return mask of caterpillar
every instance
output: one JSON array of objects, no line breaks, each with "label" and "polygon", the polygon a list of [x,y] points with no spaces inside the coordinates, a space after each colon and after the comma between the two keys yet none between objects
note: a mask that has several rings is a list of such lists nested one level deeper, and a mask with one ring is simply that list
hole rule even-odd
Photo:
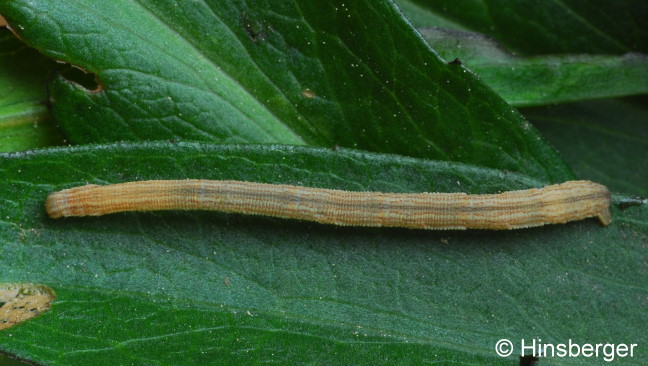
[{"label": "caterpillar", "polygon": [[589,181],[571,181],[545,187],[491,194],[439,193],[400,193],[360,192],[230,180],[151,180],[105,185],[85,185],[52,193],[47,197],[46,210],[51,218],[75,216],[96,216],[127,211],[183,210],[206,210],[304,220],[343,226],[396,227],[416,229],[491,229],[496,230],[526,228],[596,217],[604,227],[612,221],[609,211],[610,193],[605,186]]}]

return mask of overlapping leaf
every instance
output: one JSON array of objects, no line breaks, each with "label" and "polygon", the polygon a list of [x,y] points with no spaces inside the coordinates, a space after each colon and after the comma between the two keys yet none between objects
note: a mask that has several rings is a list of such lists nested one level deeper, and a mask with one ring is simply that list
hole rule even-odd
[{"label": "overlapping leaf", "polygon": [[461,66],[447,64],[440,60],[390,1],[353,2],[331,1],[313,3],[220,1],[185,2],[148,0],[99,2],[91,0],[64,2],[12,0],[0,4],[0,11],[27,42],[48,55],[95,72],[101,88],[93,92],[61,80],[51,88],[55,116],[72,142],[81,143],[102,141],[172,139],[229,142],[274,142],[349,147],[443,160],[450,160],[529,174],[547,181],[562,181],[572,176],[565,164],[520,115]]},{"label": "overlapping leaf", "polygon": [[519,106],[548,105],[588,99],[605,98],[648,93],[648,56],[640,54],[628,54],[621,56],[597,55],[570,55],[523,57],[516,56],[508,52],[490,38],[474,33],[429,28],[419,30],[423,36],[438,53],[448,61],[458,60],[479,75],[481,79],[512,105]]}]

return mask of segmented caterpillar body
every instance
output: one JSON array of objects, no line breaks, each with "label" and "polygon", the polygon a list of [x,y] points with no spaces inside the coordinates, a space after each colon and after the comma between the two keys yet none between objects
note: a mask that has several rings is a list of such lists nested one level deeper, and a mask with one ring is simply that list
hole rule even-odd
[{"label": "segmented caterpillar body", "polygon": [[417,229],[517,229],[578,220],[596,216],[604,226],[612,221],[609,213],[610,193],[605,186],[588,181],[571,181],[542,188],[503,192],[498,194],[357,192],[297,186],[226,180],[154,180],[115,184],[102,186],[92,185],[81,186],[53,193],[47,198],[46,209],[51,218],[73,216],[95,216],[126,211],[185,210],[209,210],[312,221],[321,223],[347,226],[398,227]]}]

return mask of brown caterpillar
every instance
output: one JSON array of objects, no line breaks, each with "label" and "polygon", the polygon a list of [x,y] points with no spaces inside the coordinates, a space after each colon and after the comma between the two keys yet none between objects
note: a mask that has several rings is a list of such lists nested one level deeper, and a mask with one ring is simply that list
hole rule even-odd
[{"label": "brown caterpillar", "polygon": [[605,186],[588,181],[571,181],[538,189],[511,191],[495,194],[435,193],[399,193],[359,192],[240,181],[188,180],[152,180],[99,186],[87,185],[64,190],[50,194],[46,203],[47,214],[53,218],[72,216],[94,216],[127,211],[182,210],[207,210],[305,220],[321,223],[347,226],[398,227],[417,229],[517,229],[578,220],[596,216],[604,226],[612,222],[609,211],[610,193]]}]

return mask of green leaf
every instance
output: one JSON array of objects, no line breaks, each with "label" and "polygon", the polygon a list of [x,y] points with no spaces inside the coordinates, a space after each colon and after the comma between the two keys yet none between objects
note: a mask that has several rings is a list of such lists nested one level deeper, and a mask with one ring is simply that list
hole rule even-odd
[{"label": "green leaf", "polygon": [[648,170],[645,165],[648,160],[648,100],[644,97],[636,99],[631,98],[585,102],[549,107],[523,109],[524,114],[558,149],[574,170],[578,178],[592,180],[606,185],[612,190],[632,195],[648,196]]},{"label": "green leaf", "polygon": [[[603,228],[594,220],[509,232],[465,231],[429,231],[336,227],[276,219],[218,213],[184,212],[132,213],[90,218],[48,220],[42,207],[47,193],[75,185],[161,178],[236,179],[356,190],[493,192],[544,185],[531,177],[457,164],[351,151],[280,146],[172,144],[116,145],[69,148],[0,156],[0,245],[2,252],[0,268],[4,282],[40,282],[53,288],[58,295],[49,312],[0,334],[0,348],[21,357],[52,365],[157,364],[230,364],[291,363],[297,359],[305,363],[410,365],[434,362],[517,365],[519,352],[504,360],[494,354],[494,345],[501,337],[514,340],[541,338],[543,342],[646,343],[646,276],[636,276],[645,270],[645,243],[648,238],[648,210],[645,204],[623,210],[613,207],[613,225]],[[602,359],[570,358],[572,364],[606,364]],[[646,359],[646,351],[639,348],[631,361]]]},{"label": "green leaf", "polygon": [[516,106],[546,105],[588,99],[615,97],[636,94],[648,93],[648,56],[640,54],[627,54],[623,56],[568,55],[552,56],[520,57],[513,55],[505,50],[495,41],[481,34],[432,28],[418,30],[428,42],[447,62],[458,58],[509,103]]},{"label": "green leaf", "polygon": [[32,149],[62,143],[62,139],[52,122],[46,107],[46,80],[54,69],[53,62],[27,47],[13,36],[9,30],[0,28],[0,152]]},{"label": "green leaf", "polygon": [[462,162],[528,174],[543,180],[561,181],[573,176],[562,160],[521,116],[462,66],[445,64],[424,42],[391,1],[349,2],[332,0],[324,2],[219,2],[212,0],[198,2],[154,1],[94,1],[54,2],[47,0],[11,0],[0,3],[0,11],[28,43],[50,56],[72,63],[96,74],[100,89],[92,92],[60,78],[51,88],[55,116],[73,143],[125,140],[205,140],[223,142],[281,143],[352,147],[367,150]]},{"label": "green leaf", "polygon": [[[458,24],[451,29],[468,30],[490,35],[510,49],[527,55],[567,53],[621,54],[629,52],[648,53],[648,28],[643,25],[648,17],[648,3],[642,0],[614,1],[596,0],[584,1],[574,0],[552,1],[518,0],[514,1],[502,0],[456,0],[451,3],[433,0],[395,0],[407,12],[414,8],[408,4],[412,3],[431,14],[426,22],[420,12],[407,15],[416,18],[418,27],[444,27],[447,22]],[[438,17],[445,19],[445,24],[438,24]]]}]

